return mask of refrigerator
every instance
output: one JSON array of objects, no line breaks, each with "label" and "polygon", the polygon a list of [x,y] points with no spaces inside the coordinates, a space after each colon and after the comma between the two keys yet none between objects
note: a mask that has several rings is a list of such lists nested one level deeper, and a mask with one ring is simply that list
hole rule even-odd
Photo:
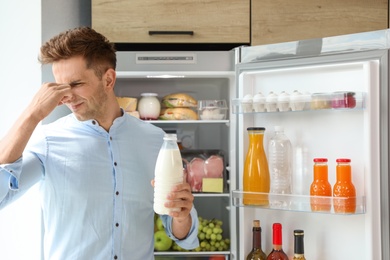
[{"label": "refrigerator", "polygon": [[[244,259],[252,247],[252,220],[260,219],[262,230],[262,247],[267,255],[272,249],[272,223],[282,223],[283,249],[291,259],[293,255],[294,229],[302,229],[305,233],[305,259],[390,259],[390,252],[388,153],[389,109],[389,62],[390,30],[380,30],[371,32],[258,46],[242,46],[230,51],[190,52],[118,52],[118,59],[116,92],[118,96],[128,96],[139,97],[142,92],[155,92],[160,98],[172,92],[185,92],[200,100],[226,100],[229,106],[228,118],[220,120],[158,120],[149,122],[167,130],[175,131],[187,150],[197,152],[216,150],[223,154],[225,167],[223,191],[218,193],[194,193],[195,199],[194,204],[200,216],[207,218],[217,218],[223,221],[223,236],[230,238],[230,249],[221,251],[179,252],[156,252],[156,259],[208,259],[215,255],[221,255],[226,259]],[[268,142],[275,126],[283,126],[286,134],[292,144],[293,151],[292,194],[272,194],[288,203],[283,207],[243,205],[243,171],[248,145],[247,127],[266,127],[264,138],[264,148],[267,154]],[[331,211],[326,213],[311,211],[309,190],[313,177],[313,158],[323,157],[328,159],[328,178],[331,185],[335,184],[336,158],[351,158],[352,180],[356,189],[356,212],[352,214],[342,214]],[[283,91],[291,97],[295,90],[305,96],[303,109],[298,111],[268,111],[258,112],[252,107],[245,106],[247,100],[260,92],[267,97],[272,92],[280,96]],[[354,94],[356,104],[352,107],[334,107],[331,99],[339,92]],[[326,105],[322,106],[315,102],[319,94],[324,97]]]}]

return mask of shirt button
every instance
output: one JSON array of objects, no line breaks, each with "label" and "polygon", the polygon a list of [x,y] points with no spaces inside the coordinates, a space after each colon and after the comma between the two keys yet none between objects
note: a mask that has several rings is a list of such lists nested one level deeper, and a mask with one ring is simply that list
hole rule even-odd
[{"label": "shirt button", "polygon": [[114,165],[117,166],[117,162],[114,162]]},{"label": "shirt button", "polygon": [[94,119],[92,122],[93,125],[96,125],[96,121]]},{"label": "shirt button", "polygon": [[119,195],[119,191],[118,192],[117,190],[116,195]]},{"label": "shirt button", "polygon": [[115,226],[118,227],[119,225],[119,223],[116,223]]},{"label": "shirt button", "polygon": [[110,135],[110,139],[112,142],[113,139]]},{"label": "shirt button", "polygon": [[115,254],[114,259],[118,259],[118,258]]}]

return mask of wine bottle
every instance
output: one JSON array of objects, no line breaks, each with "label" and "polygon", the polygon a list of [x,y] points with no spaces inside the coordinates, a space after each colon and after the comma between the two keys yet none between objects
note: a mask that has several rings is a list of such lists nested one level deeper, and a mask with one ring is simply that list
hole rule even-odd
[{"label": "wine bottle", "polygon": [[267,258],[267,260],[288,260],[288,257],[282,248],[282,225],[279,223],[274,223],[273,226],[273,249],[270,253]]},{"label": "wine bottle", "polygon": [[304,231],[302,230],[294,230],[294,255],[293,260],[306,260],[304,254]]},{"label": "wine bottle", "polygon": [[253,230],[252,228],[253,236],[253,247],[250,253],[247,255],[246,260],[266,260],[267,256],[266,255],[263,251],[262,249],[261,238],[261,232],[260,221],[258,220],[254,220],[253,223]]}]

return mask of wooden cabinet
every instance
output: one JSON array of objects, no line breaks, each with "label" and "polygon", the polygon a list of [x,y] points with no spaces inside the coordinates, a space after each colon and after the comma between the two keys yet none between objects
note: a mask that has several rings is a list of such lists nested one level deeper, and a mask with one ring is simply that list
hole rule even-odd
[{"label": "wooden cabinet", "polygon": [[352,0],[348,1],[336,0],[297,0],[293,1],[277,0],[251,0],[251,14],[252,18],[251,25],[252,36],[251,41],[251,45],[256,45],[316,38],[376,30],[384,29],[388,28],[388,0]]},{"label": "wooden cabinet", "polygon": [[124,1],[114,0],[91,0],[92,4],[92,27],[103,34],[111,41],[117,43],[235,43],[250,44],[250,0],[131,0]]}]

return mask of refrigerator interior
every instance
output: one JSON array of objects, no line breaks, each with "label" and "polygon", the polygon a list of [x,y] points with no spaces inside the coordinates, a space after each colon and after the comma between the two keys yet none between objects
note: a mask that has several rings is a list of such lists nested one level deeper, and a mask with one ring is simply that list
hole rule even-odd
[{"label": "refrigerator interior", "polygon": [[[233,52],[211,53],[192,53],[196,60],[196,64],[183,64],[180,60],[175,65],[175,59],[168,58],[166,62],[159,60],[147,64],[143,61],[138,64],[129,64],[137,54],[131,53],[121,53],[118,57],[119,66],[117,70],[117,80],[115,90],[117,96],[135,97],[139,100],[142,93],[150,92],[157,93],[160,101],[166,95],[173,93],[186,93],[198,100],[226,100],[229,108],[235,82],[235,74],[231,63]],[[231,228],[230,193],[230,165],[231,148],[230,143],[230,119],[231,115],[230,108],[226,119],[220,120],[163,120],[149,121],[153,124],[165,130],[175,131],[184,148],[182,152],[204,151],[217,150],[223,155],[225,167],[224,193],[194,193],[195,198],[194,203],[200,217],[207,219],[215,219],[222,220],[223,237],[230,239],[233,232]],[[209,255],[222,254],[228,259],[230,254],[230,250],[221,252],[155,252],[156,259],[166,259],[170,257],[177,259],[208,259]],[[164,57],[179,57],[182,53],[162,53],[146,53],[145,55]]]},{"label": "refrigerator interior", "polygon": [[[262,239],[263,249],[267,255],[272,249],[272,224],[279,221],[283,227],[283,248],[289,257],[293,257],[293,229],[303,229],[305,233],[305,255],[307,259],[380,259],[381,246],[380,189],[380,167],[379,113],[380,95],[379,82],[380,76],[379,72],[380,60],[375,58],[359,61],[349,54],[344,57],[311,58],[240,64],[237,73],[238,89],[237,93],[238,99],[234,105],[237,114],[238,150],[237,156],[238,188],[242,190],[242,172],[248,144],[247,126],[262,126],[266,128],[264,139],[264,148],[267,154],[268,142],[277,124],[283,127],[293,146],[293,176],[302,175],[302,197],[295,196],[298,206],[291,205],[291,209],[265,209],[258,207],[238,206],[239,230],[239,252],[238,259],[244,259],[252,246],[252,220],[259,219],[262,227]],[[329,181],[333,188],[335,181],[336,158],[350,158],[352,167],[352,180],[356,188],[357,196],[357,214],[348,214],[318,213],[310,212],[310,203],[309,194],[312,178],[313,157],[328,157]],[[259,91],[266,96],[272,91],[278,95],[283,91],[291,94],[295,90],[304,93],[331,93],[337,91],[348,91],[356,93],[357,104],[355,109],[323,109],[315,110],[308,107],[304,111],[243,113],[240,102],[246,94],[256,95]],[[298,184],[293,182],[293,190]]]}]

